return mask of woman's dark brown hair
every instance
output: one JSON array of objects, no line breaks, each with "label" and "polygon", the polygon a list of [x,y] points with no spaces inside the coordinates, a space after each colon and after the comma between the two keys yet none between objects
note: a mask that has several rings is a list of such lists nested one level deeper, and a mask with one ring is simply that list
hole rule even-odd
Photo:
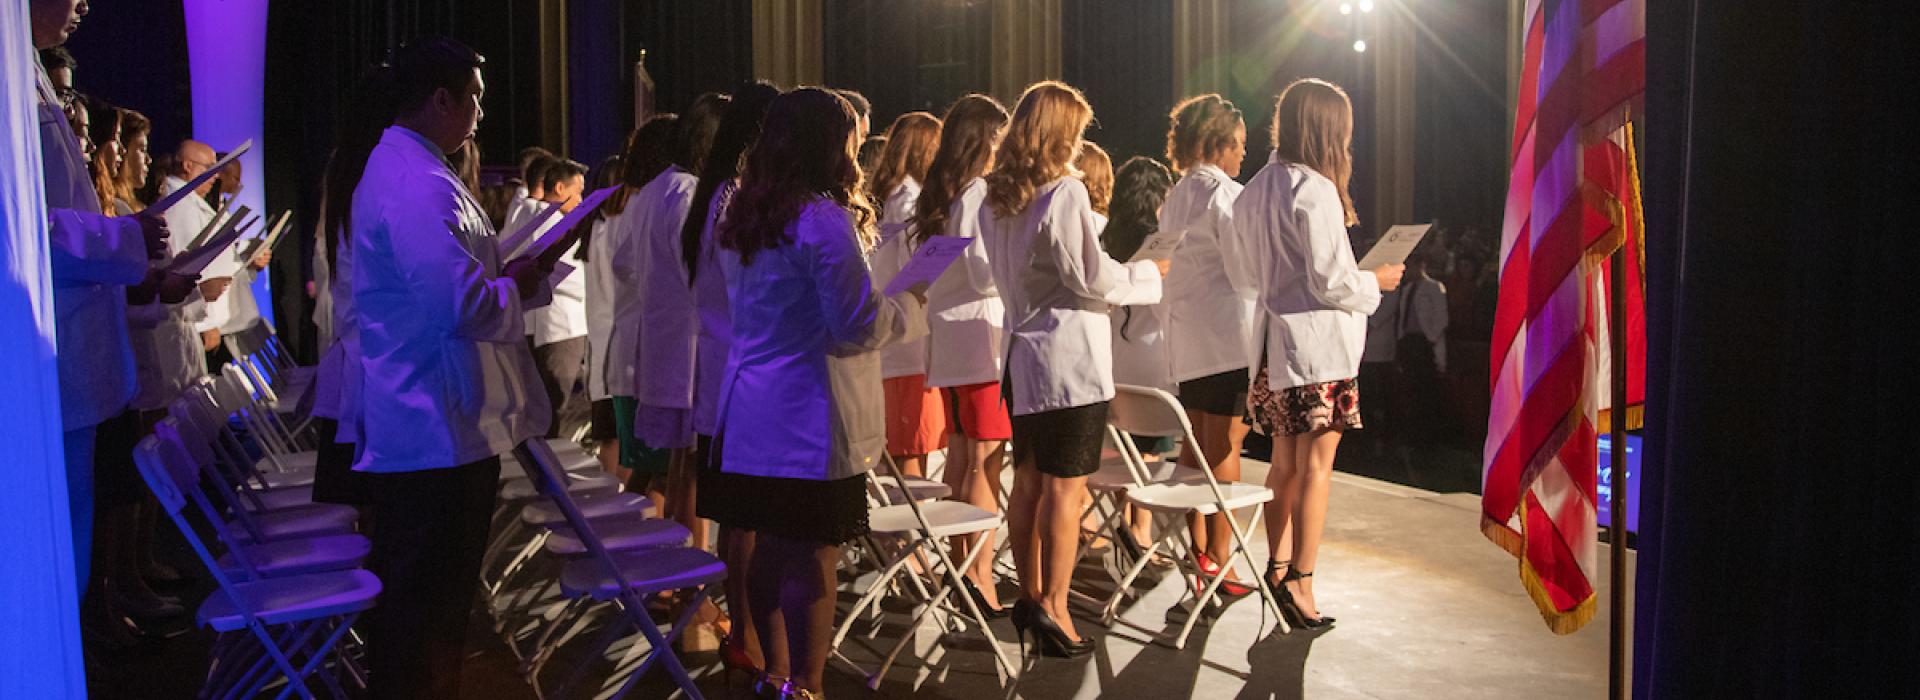
[{"label": "woman's dark brown hair", "polygon": [[857,125],[857,115],[845,99],[822,89],[803,88],[776,97],[768,110],[760,137],[747,157],[739,192],[735,195],[718,236],[721,247],[738,252],[743,264],[750,265],[757,254],[789,243],[787,228],[814,197],[824,196],[850,212],[863,247],[870,247],[875,235],[875,214],[865,196],[852,137]]},{"label": "woman's dark brown hair", "polygon": [[915,245],[934,235],[943,235],[950,207],[969,181],[985,174],[992,163],[998,139],[1009,118],[1007,111],[993,98],[979,94],[970,94],[959,99],[947,111],[943,120],[939,147],[925,177],[913,220]]},{"label": "woman's dark brown hair", "polygon": [[1272,142],[1280,160],[1305,166],[1334,182],[1345,212],[1345,224],[1350,227],[1357,224],[1357,214],[1349,193],[1353,165],[1350,147],[1353,125],[1351,104],[1345,91],[1331,82],[1312,78],[1295,81],[1285,88],[1276,101],[1272,130]]},{"label": "woman's dark brown hair", "polygon": [[719,122],[702,170],[696,173],[699,177],[681,233],[683,263],[687,268],[689,285],[697,278],[704,230],[714,195],[723,185],[738,176],[742,159],[759,136],[763,120],[771,103],[781,93],[769,83],[758,81],[739,85]]},{"label": "woman's dark brown hair", "polygon": [[622,154],[621,174],[617,183],[623,186],[622,191],[609,198],[599,209],[603,216],[610,217],[623,212],[630,198],[669,166],[679,117],[672,113],[661,113],[654,116],[631,133]]}]

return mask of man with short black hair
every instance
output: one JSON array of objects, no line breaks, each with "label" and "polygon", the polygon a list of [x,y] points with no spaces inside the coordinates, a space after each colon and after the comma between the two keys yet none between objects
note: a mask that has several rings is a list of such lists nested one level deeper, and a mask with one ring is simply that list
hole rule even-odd
[{"label": "man with short black hair", "polygon": [[399,114],[371,153],[352,199],[353,291],[361,336],[361,410],[355,470],[363,474],[374,524],[369,568],[382,580],[381,604],[366,616],[371,692],[375,698],[457,698],[467,618],[473,607],[501,463],[499,455],[546,431],[549,410],[524,341],[522,298],[538,294],[550,270],[535,259],[502,266],[493,229],[480,205],[450,166],[446,156],[471,139],[482,115],[482,56],[453,39],[431,38],[410,43],[397,54],[391,69]]},{"label": "man with short black hair", "polygon": [[[546,306],[528,311],[526,319],[535,361],[552,410],[548,438],[566,435],[590,418],[590,403],[582,389],[588,351],[585,274],[583,265],[576,267],[553,287],[553,300]],[[560,206],[563,212],[570,211],[580,203],[585,187],[586,166],[573,160],[552,159],[543,177],[544,205]],[[561,257],[571,260],[579,250],[575,248]]]}]

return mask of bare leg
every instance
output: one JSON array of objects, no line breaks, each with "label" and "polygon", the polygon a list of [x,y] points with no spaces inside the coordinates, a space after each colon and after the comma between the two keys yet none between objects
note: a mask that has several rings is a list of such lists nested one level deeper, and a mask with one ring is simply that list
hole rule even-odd
[{"label": "bare leg", "polygon": [[788,551],[778,546],[766,546],[771,538],[764,538],[755,532],[745,530],[743,534],[753,542],[752,551],[747,553],[750,563],[744,574],[750,615],[764,658],[763,670],[769,676],[783,678],[792,675],[784,614],[781,605],[783,579],[786,575]]},{"label": "bare leg", "polygon": [[[970,441],[972,464],[961,496],[964,501],[989,512],[999,513],[998,497],[1004,460],[1005,441],[995,440]],[[983,548],[969,572],[969,577],[990,607],[997,608],[1001,605],[994,586],[993,572],[995,547],[994,533],[990,531],[971,537],[970,546]]]},{"label": "bare leg", "polygon": [[623,484],[627,481],[630,472],[620,465],[620,442],[616,439],[599,442],[596,457],[604,472],[616,478]]},{"label": "bare leg", "polygon": [[1293,515],[1299,494],[1303,439],[1292,436],[1274,436],[1273,441],[1273,459],[1267,485],[1274,493],[1274,498],[1265,504],[1267,541],[1269,558],[1274,561],[1291,561],[1293,550]]},{"label": "bare leg", "polygon": [[708,542],[707,522],[697,515],[695,506],[697,479],[698,454],[695,447],[671,450],[666,490],[669,517],[687,528],[692,534],[691,541],[695,547],[706,549]]},{"label": "bare leg", "polygon": [[[1250,427],[1236,417],[1205,414],[1207,434],[1202,440],[1213,440],[1205,449],[1209,460],[1213,462],[1213,474],[1216,480],[1224,484],[1238,481],[1241,475],[1241,446]],[[1226,568],[1228,580],[1236,580],[1229,562],[1234,542],[1228,512],[1208,516],[1208,533],[1205,548],[1210,559]]]},{"label": "bare leg", "polygon": [[[1335,455],[1343,430],[1320,429],[1301,439],[1307,444],[1305,464],[1302,475],[1301,498],[1296,508],[1297,534],[1294,542],[1293,565],[1300,572],[1314,572],[1326,516],[1331,477]],[[1319,612],[1313,598],[1311,579],[1302,579],[1290,582],[1296,600],[1308,615],[1319,617]]]},{"label": "bare leg", "polygon": [[905,476],[917,478],[924,478],[925,472],[926,454],[917,455],[894,455],[893,459],[900,472]]},{"label": "bare leg", "polygon": [[1045,477],[1030,462],[1016,465],[1014,482],[1009,501],[1008,522],[1016,572],[1018,576],[1022,597],[1037,603],[1043,599],[1042,557],[1037,519]]},{"label": "bare leg", "polygon": [[823,678],[831,636],[834,611],[834,574],[842,548],[761,533],[758,550],[775,549],[783,551],[779,556],[785,565],[773,585],[777,586],[778,600],[784,622],[790,673],[793,683],[800,688],[816,691],[823,690]]},{"label": "bare leg", "polygon": [[1067,606],[1068,597],[1078,550],[1079,522],[1086,495],[1086,477],[1066,478],[1043,476],[1043,489],[1037,516],[1041,529],[1044,563],[1042,606],[1073,642],[1079,640]]},{"label": "bare leg", "polygon": [[[972,443],[964,434],[956,431],[948,434],[946,461],[942,474],[942,481],[949,487],[956,498],[966,501],[972,477]],[[965,534],[949,538],[949,547],[957,561],[964,559],[971,550],[974,538]],[[916,571],[923,570],[916,564]]]},{"label": "bare leg", "polygon": [[766,660],[758,637],[748,589],[749,569],[754,550],[755,538],[753,531],[721,526],[719,530],[721,555],[729,573],[723,584],[732,624],[728,639],[729,644],[742,652],[758,666],[765,668]]},{"label": "bare leg", "polygon": [[[1209,440],[1209,436],[1206,430],[1208,414],[1190,410],[1186,412],[1189,422],[1194,428],[1199,445],[1184,445],[1178,457],[1178,464],[1193,469],[1203,468],[1200,463],[1201,453],[1209,460],[1218,460],[1218,456]],[[1189,513],[1186,517],[1190,534],[1193,540],[1195,553],[1210,553],[1209,542],[1209,530],[1203,522],[1203,516],[1196,513]]]}]

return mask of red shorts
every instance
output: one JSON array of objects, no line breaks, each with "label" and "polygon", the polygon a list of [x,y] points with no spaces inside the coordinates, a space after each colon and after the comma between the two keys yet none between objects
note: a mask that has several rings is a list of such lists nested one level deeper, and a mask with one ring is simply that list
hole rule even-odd
[{"label": "red shorts", "polygon": [[938,391],[925,387],[925,374],[918,374],[884,379],[883,386],[887,419],[886,436],[888,454],[898,457],[922,456],[945,447],[947,423]]},{"label": "red shorts", "polygon": [[998,381],[976,384],[943,388],[951,423],[950,430],[973,440],[1009,440],[1012,436],[1012,428],[1008,410],[1001,393],[1001,386]]}]

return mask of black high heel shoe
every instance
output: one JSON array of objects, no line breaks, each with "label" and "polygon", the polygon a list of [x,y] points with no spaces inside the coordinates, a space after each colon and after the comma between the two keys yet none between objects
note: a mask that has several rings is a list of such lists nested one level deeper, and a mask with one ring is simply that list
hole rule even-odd
[{"label": "black high heel shoe", "polygon": [[1278,592],[1280,609],[1292,626],[1305,629],[1319,629],[1329,627],[1335,622],[1336,618],[1329,616],[1309,617],[1294,598],[1290,590],[1285,587],[1285,582],[1302,580],[1313,576],[1312,572],[1303,573],[1291,569],[1282,579]]},{"label": "black high heel shoe", "polygon": [[1030,621],[1036,640],[1036,645],[1039,655],[1047,657],[1069,659],[1087,655],[1096,647],[1092,639],[1084,638],[1076,642],[1070,639],[1058,623],[1036,605],[1033,609],[1033,616]]},{"label": "black high heel shoe", "polygon": [[969,596],[987,620],[993,620],[1006,618],[1010,615],[1006,607],[993,607],[986,601],[984,596],[971,580],[962,577],[965,595]]},{"label": "black high heel shoe", "polygon": [[1010,608],[1010,620],[1015,630],[1023,665],[1027,656],[1027,649],[1026,638],[1032,625],[1033,616],[1037,606],[1025,598],[1018,598]]}]

